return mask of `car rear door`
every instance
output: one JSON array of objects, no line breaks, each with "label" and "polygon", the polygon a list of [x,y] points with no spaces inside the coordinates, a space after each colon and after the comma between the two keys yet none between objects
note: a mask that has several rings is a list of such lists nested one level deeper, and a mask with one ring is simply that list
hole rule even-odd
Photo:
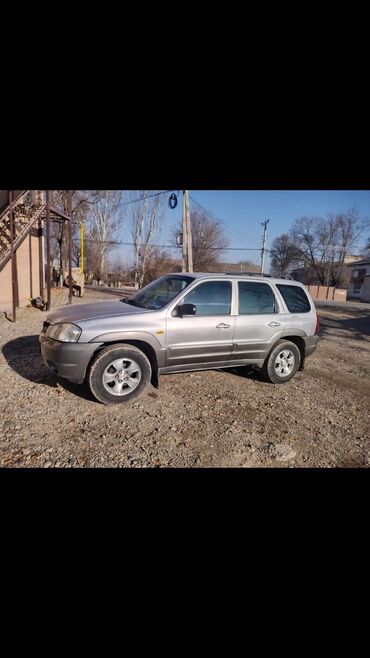
[{"label": "car rear door", "polygon": [[282,297],[289,312],[287,316],[286,335],[289,335],[290,330],[303,336],[314,336],[316,325],[316,310],[313,301],[308,293],[301,284],[288,281],[285,283],[277,283],[276,287]]},{"label": "car rear door", "polygon": [[264,359],[274,343],[283,335],[287,319],[287,314],[279,300],[271,283],[264,281],[255,281],[237,280],[237,313],[235,319],[235,327],[233,345],[232,360],[259,360]]}]

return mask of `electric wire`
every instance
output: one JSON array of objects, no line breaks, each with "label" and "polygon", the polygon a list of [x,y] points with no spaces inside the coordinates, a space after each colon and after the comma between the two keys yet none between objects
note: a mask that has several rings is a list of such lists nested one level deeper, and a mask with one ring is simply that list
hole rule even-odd
[{"label": "electric wire", "polygon": [[225,222],[202,206],[199,202],[194,199],[194,197],[190,196],[190,199],[201,209],[209,216],[212,217],[218,221],[225,227],[227,231],[231,234],[233,233],[235,237],[241,238],[247,242],[251,244],[256,244],[256,242],[247,238],[239,233],[233,229],[232,229],[225,224]]},{"label": "electric wire", "polygon": [[[151,195],[149,195],[128,201],[122,203],[122,206],[127,205],[134,204],[132,203],[140,202],[146,199],[151,198],[165,194],[169,194],[173,192],[173,190],[165,190],[167,191],[163,191],[155,193]],[[177,191],[177,194],[179,194],[179,191]]]},{"label": "electric wire", "polygon": [[[131,242],[115,241],[103,241],[85,237],[85,241],[94,242],[100,244],[109,244],[119,246],[119,245],[130,246],[135,246],[135,243]],[[224,251],[224,250],[247,251],[261,251],[261,248],[247,248],[225,247],[211,247],[211,249]],[[180,249],[181,246],[170,244],[171,245],[156,244],[152,243],[150,246],[163,248],[167,248]]]}]

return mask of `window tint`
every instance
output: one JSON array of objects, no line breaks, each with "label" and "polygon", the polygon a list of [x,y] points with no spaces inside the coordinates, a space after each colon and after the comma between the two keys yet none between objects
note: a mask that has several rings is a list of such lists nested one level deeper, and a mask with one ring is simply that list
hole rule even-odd
[{"label": "window tint", "polygon": [[193,277],[183,276],[164,276],[151,282],[139,291],[131,300],[127,300],[127,303],[151,310],[155,310],[160,309],[173,299],[188,285],[195,279]]},{"label": "window tint", "polygon": [[231,307],[231,283],[226,281],[213,281],[200,284],[193,290],[186,295],[182,302],[183,304],[187,303],[196,304],[196,315],[229,315]]},{"label": "window tint", "polygon": [[267,283],[250,282],[246,282],[238,282],[239,292],[239,314],[256,314],[275,313],[275,298],[271,288]]},{"label": "window tint", "polygon": [[309,301],[307,296],[303,288],[296,286],[277,284],[277,287],[281,293],[289,311],[293,313],[300,313],[309,312],[311,309]]}]

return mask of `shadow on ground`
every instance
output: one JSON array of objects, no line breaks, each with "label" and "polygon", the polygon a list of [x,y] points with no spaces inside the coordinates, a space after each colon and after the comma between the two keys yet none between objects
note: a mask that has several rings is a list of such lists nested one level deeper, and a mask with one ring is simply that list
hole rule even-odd
[{"label": "shadow on ground", "polygon": [[[326,334],[341,336],[347,336],[350,334],[351,338],[358,340],[362,340],[365,338],[370,337],[370,311],[357,311],[356,314],[349,318],[336,317],[325,317],[325,312],[323,308],[323,314],[318,312],[320,324],[319,335],[324,337]],[[345,312],[342,308],[336,307],[330,307],[326,311],[340,314]]]},{"label": "shadow on ground", "polygon": [[7,363],[16,373],[25,379],[33,383],[46,385],[52,388],[56,388],[58,384],[73,394],[79,397],[92,401],[94,399],[86,384],[78,385],[69,382],[52,374],[44,364],[39,348],[39,340],[38,335],[30,335],[17,338],[6,343],[2,348],[2,352]]},{"label": "shadow on ground", "polygon": [[261,382],[266,382],[266,380],[262,377],[260,369],[256,367],[249,365],[241,366],[233,368],[221,368],[216,370],[230,374],[247,379],[249,379]]}]

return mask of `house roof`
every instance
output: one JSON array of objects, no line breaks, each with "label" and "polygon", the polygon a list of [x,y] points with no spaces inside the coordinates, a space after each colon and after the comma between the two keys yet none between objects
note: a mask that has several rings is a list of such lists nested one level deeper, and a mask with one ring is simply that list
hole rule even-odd
[{"label": "house roof", "polygon": [[361,261],[357,261],[352,263],[347,264],[347,267],[356,267],[364,265],[369,265],[370,263],[370,257],[369,259],[365,259]]}]

